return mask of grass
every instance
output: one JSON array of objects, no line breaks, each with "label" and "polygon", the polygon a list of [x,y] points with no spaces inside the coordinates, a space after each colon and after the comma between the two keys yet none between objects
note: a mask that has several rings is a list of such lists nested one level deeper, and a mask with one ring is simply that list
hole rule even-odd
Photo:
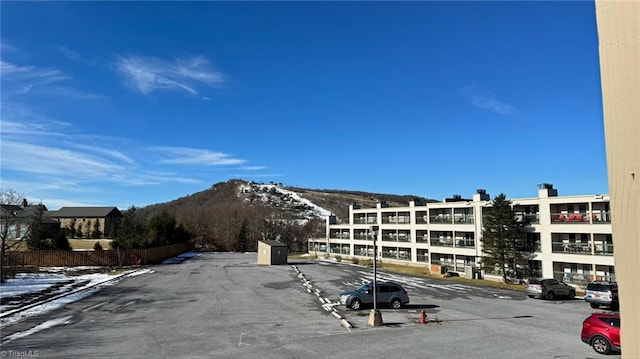
[{"label": "grass", "polygon": [[[519,291],[523,291],[525,287],[521,284],[511,284],[488,280],[469,279],[460,277],[453,277],[445,278],[438,274],[431,273],[426,265],[416,265],[389,263],[382,263],[377,267],[389,272],[406,274],[419,277],[423,277],[438,280],[444,280],[461,283],[504,289]],[[288,257],[291,259],[298,259],[315,260],[316,258],[315,254],[293,254]],[[365,267],[372,267],[372,260],[360,259],[358,265]],[[351,258],[342,258],[344,263],[353,263]]]},{"label": "grass", "polygon": [[110,249],[111,240],[99,239],[69,239],[69,243],[74,250],[93,250],[96,241],[100,242],[101,245],[104,250]]}]

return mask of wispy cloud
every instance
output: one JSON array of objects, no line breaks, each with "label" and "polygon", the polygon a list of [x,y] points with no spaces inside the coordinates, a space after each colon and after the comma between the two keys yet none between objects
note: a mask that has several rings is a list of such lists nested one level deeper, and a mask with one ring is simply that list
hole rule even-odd
[{"label": "wispy cloud", "polygon": [[[49,193],[69,192],[76,188],[91,188],[95,186],[95,191],[104,191],[104,188],[113,188],[133,186],[153,186],[170,184],[199,185],[206,182],[196,174],[191,177],[184,176],[186,166],[196,165],[200,168],[235,166],[243,164],[247,161],[227,154],[206,149],[161,146],[150,147],[125,138],[110,137],[87,134],[69,123],[49,120],[44,116],[30,109],[13,104],[8,111],[2,111],[0,145],[3,159],[0,165],[3,176],[3,186],[13,183],[22,191]],[[246,167],[257,169],[264,167]]]},{"label": "wispy cloud", "polygon": [[34,92],[45,95],[69,98],[74,99],[96,99],[105,97],[88,92],[79,90],[63,83],[64,81],[72,79],[60,71],[56,69],[14,64],[0,59],[0,70],[3,80],[3,91],[4,95],[22,95]]},{"label": "wispy cloud", "polygon": [[501,115],[513,115],[518,112],[517,108],[511,104],[498,99],[495,95],[487,91],[479,85],[473,82],[471,85],[466,86],[461,89],[461,93],[466,97],[472,105],[484,110],[488,110]]},{"label": "wispy cloud", "polygon": [[129,84],[142,93],[148,95],[155,91],[164,90],[182,92],[195,95],[200,93],[199,86],[215,86],[223,84],[225,80],[223,73],[208,69],[208,60],[203,57],[196,57],[188,59],[177,59],[173,61],[169,61],[153,58],[134,56],[118,58],[117,65],[118,70]]},{"label": "wispy cloud", "polygon": [[161,160],[161,163],[172,164],[187,164],[191,165],[196,164],[206,166],[235,165],[245,163],[246,161],[242,159],[234,158],[227,154],[219,152],[215,152],[207,150],[181,147],[156,147],[155,150],[161,152],[168,157]]},{"label": "wispy cloud", "polygon": [[0,59],[0,72],[5,80],[31,80],[41,84],[46,84],[64,80],[68,78],[62,74],[59,70],[46,68],[41,68],[30,66],[17,65]]},{"label": "wispy cloud", "polygon": [[53,49],[54,49],[61,54],[66,58],[73,61],[79,61],[83,58],[82,57],[79,52],[62,45],[52,45]]},{"label": "wispy cloud", "polygon": [[266,169],[268,167],[262,166],[243,166],[239,169],[251,171],[260,170]]}]

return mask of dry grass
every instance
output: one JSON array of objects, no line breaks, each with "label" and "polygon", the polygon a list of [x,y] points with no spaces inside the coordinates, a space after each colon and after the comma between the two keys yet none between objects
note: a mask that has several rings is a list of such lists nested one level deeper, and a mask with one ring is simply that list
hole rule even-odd
[{"label": "dry grass", "polygon": [[[69,242],[73,250],[92,250],[94,247],[96,241],[99,241],[104,250],[110,249],[110,245],[111,241],[110,239],[68,239]],[[27,248],[26,241],[22,240],[18,244],[15,250],[20,251],[28,251],[29,249]],[[11,245],[17,241],[11,240],[7,240]]]},{"label": "dry grass", "polygon": [[111,240],[103,239],[69,239],[69,242],[73,250],[92,250],[96,242],[100,242],[102,248],[106,250],[110,249]]}]

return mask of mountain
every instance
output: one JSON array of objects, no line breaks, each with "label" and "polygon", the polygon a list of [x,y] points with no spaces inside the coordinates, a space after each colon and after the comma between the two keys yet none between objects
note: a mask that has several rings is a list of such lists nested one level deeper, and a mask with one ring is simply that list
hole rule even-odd
[{"label": "mountain", "polygon": [[279,183],[259,183],[235,179],[215,184],[209,189],[168,202],[152,205],[141,209],[145,214],[150,215],[166,210],[173,213],[179,212],[181,208],[217,208],[226,207],[231,208],[244,205],[264,208],[287,214],[294,218],[301,219],[324,218],[328,215],[333,214],[342,219],[348,217],[348,208],[350,204],[357,204],[363,207],[375,207],[378,202],[385,202],[390,206],[407,206],[410,200],[414,200],[418,202],[435,202],[437,201],[413,195],[400,195],[373,193],[358,191],[323,189],[310,189],[286,186]]}]

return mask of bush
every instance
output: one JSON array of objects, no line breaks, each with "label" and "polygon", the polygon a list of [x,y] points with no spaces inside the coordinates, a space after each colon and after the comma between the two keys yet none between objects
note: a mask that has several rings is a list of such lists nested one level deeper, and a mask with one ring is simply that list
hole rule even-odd
[{"label": "bush", "polygon": [[342,258],[340,255],[337,255],[333,258],[335,258],[336,262],[341,262]]},{"label": "bush", "polygon": [[373,260],[371,259],[361,259],[363,260],[359,261],[359,264],[363,266],[372,266],[373,264]]},{"label": "bush", "polygon": [[331,256],[327,253],[325,253],[324,256],[325,259],[329,259],[330,257]]},{"label": "bush", "polygon": [[351,260],[353,264],[357,264],[359,263],[359,259],[356,257],[352,257]]},{"label": "bush", "polygon": [[96,241],[94,245],[94,251],[102,251],[103,249],[103,248],[99,241]]}]

